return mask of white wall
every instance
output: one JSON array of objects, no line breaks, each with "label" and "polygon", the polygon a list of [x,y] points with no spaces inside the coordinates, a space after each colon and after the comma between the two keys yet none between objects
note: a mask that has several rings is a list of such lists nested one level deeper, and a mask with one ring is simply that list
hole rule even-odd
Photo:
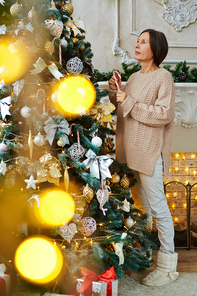
[{"label": "white wall", "polygon": [[[162,17],[161,13],[164,9],[164,7],[153,0],[71,0],[74,9],[73,18],[80,18],[84,23],[87,29],[86,40],[90,42],[92,46],[92,50],[94,54],[93,63],[93,67],[101,71],[107,72],[115,68],[121,70],[122,57],[119,55],[114,56],[112,50],[114,44],[113,41],[117,34],[116,29],[116,24],[117,20],[116,15],[116,1],[118,1],[119,21],[118,33],[120,40],[119,47],[128,52],[129,59],[132,59],[134,55],[134,46],[137,39],[136,34],[132,34],[132,30],[139,33],[146,28],[153,28],[164,32],[168,40],[170,48],[166,60],[169,61],[173,60],[180,61],[186,60],[191,67],[196,66],[196,64],[192,64],[192,60],[197,62],[197,21],[178,32]],[[176,1],[183,4],[189,1],[168,0],[172,2]],[[178,45],[180,47],[173,47]]]}]

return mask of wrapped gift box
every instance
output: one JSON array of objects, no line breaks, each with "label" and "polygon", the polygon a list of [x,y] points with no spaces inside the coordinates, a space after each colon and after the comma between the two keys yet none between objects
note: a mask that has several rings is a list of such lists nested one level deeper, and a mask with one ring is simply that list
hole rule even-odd
[{"label": "wrapped gift box", "polygon": [[11,290],[11,275],[5,273],[6,269],[6,268],[5,264],[1,263],[3,264],[0,264],[0,296],[10,296]]},{"label": "wrapped gift box", "polygon": [[[102,296],[107,296],[107,282],[99,281],[94,282],[93,280],[92,285],[92,294],[91,296]],[[81,285],[84,280],[82,279],[77,279],[77,283],[76,290],[78,291]],[[90,296],[88,292],[85,291],[79,294],[77,291],[77,296]]]}]

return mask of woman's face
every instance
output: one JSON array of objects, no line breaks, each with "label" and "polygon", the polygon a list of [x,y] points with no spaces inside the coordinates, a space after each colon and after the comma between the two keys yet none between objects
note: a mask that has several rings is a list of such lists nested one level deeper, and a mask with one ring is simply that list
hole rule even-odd
[{"label": "woman's face", "polygon": [[139,37],[136,45],[135,46],[135,52],[134,59],[138,60],[139,62],[146,61],[144,62],[153,61],[153,53],[151,49],[150,42],[150,37],[149,32],[143,32]]}]

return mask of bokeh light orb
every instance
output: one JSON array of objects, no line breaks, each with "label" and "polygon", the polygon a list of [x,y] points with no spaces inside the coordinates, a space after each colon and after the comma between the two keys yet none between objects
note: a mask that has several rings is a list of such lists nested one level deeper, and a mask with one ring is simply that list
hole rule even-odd
[{"label": "bokeh light orb", "polygon": [[14,82],[21,78],[28,70],[30,66],[31,62],[31,56],[26,45],[25,46],[24,40],[22,41],[19,39],[17,40],[6,36],[2,39],[0,39],[0,81],[2,81],[3,80],[5,84],[9,84]]},{"label": "bokeh light orb", "polygon": [[81,75],[73,75],[69,76],[60,82],[54,91],[55,94],[56,92],[56,97],[53,101],[54,104],[57,109],[62,113],[63,113],[68,116],[75,117],[79,116],[89,109],[94,103],[96,99],[96,91],[94,86],[92,82],[88,79]]},{"label": "bokeh light orb", "polygon": [[46,191],[42,193],[39,197],[40,201],[39,205],[35,202],[34,211],[35,215],[38,220],[46,226],[50,226],[49,227],[53,226],[57,227],[64,224],[68,223],[72,218],[74,214],[75,210],[75,204],[72,197],[66,192],[65,191],[57,190],[53,190],[51,191]]},{"label": "bokeh light orb", "polygon": [[43,285],[41,284],[47,284],[51,282],[58,276],[61,271],[63,264],[63,257],[61,252],[57,246],[53,244],[44,237],[32,237],[27,239],[20,244],[16,251],[15,256],[15,264],[17,269],[21,276],[31,283]]}]

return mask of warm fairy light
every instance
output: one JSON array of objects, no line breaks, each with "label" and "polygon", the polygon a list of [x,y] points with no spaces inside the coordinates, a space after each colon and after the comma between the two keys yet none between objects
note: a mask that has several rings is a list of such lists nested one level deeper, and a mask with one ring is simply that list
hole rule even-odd
[{"label": "warm fairy light", "polygon": [[166,193],[166,198],[169,198],[170,197],[169,193]]},{"label": "warm fairy light", "polygon": [[67,116],[75,117],[79,116],[86,111],[91,108],[91,106],[95,103],[96,97],[96,91],[94,86],[90,80],[81,75],[70,75],[59,83],[58,86],[56,86],[52,95],[52,101],[55,107],[59,112],[64,114]]},{"label": "warm fairy light", "polygon": [[197,172],[195,169],[193,172],[194,177],[195,175],[196,177]]},{"label": "warm fairy light", "polygon": [[103,226],[103,223],[100,223],[99,226]]},{"label": "warm fairy light", "polygon": [[185,185],[187,185],[189,184],[189,180],[185,180],[184,184],[185,182]]},{"label": "warm fairy light", "polygon": [[75,204],[72,197],[66,192],[61,190],[46,190],[39,196],[40,200],[39,208],[35,202],[34,211],[36,216],[39,221],[46,224],[46,225],[53,226],[59,226],[69,222],[72,218],[74,214],[75,210]]},{"label": "warm fairy light", "polygon": [[178,217],[174,217],[174,221],[177,222],[179,221],[179,218]]},{"label": "warm fairy light", "polygon": [[174,192],[173,195],[175,197],[177,197],[178,193],[176,192]]},{"label": "warm fairy light", "polygon": [[187,209],[185,208],[187,208],[187,204],[185,202],[183,205],[183,208]]},{"label": "warm fairy light", "polygon": [[186,173],[189,172],[189,167],[186,167],[184,170]]},{"label": "warm fairy light", "polygon": [[174,209],[175,209],[176,206],[174,202],[171,206],[173,210]]},{"label": "warm fairy light", "polygon": [[179,171],[179,167],[175,167],[175,172],[177,173]]},{"label": "warm fairy light", "polygon": [[182,158],[184,161],[186,157],[185,156],[184,154]]},{"label": "warm fairy light", "polygon": [[23,191],[23,188],[21,188],[21,191]]},{"label": "warm fairy light", "polygon": [[92,245],[93,243],[92,238],[90,242]]},{"label": "warm fairy light", "polygon": [[197,200],[197,194],[194,199]]},{"label": "warm fairy light", "polygon": [[31,64],[31,59],[30,54],[27,48],[24,43],[24,39],[22,38],[18,38],[18,39],[5,36],[0,42],[0,81],[2,81],[3,80],[5,84],[9,84],[14,82],[18,80],[28,71],[29,67]]},{"label": "warm fairy light", "polygon": [[20,163],[16,160],[15,163],[17,165]]},{"label": "warm fairy light", "polygon": [[175,155],[175,159],[176,157],[178,159],[180,155],[178,154],[180,153],[176,153]]},{"label": "warm fairy light", "polygon": [[169,169],[169,173],[172,171],[170,167]]},{"label": "warm fairy light", "polygon": [[194,153],[192,154],[191,155],[190,157],[193,159],[196,158],[196,154]]},{"label": "warm fairy light", "polygon": [[15,254],[15,261],[16,267],[21,276],[31,283],[38,284],[45,284],[50,282],[54,280],[59,274],[62,268],[63,264],[63,257],[58,247],[53,245],[47,238],[43,237],[32,237],[27,239],[20,244]]}]

